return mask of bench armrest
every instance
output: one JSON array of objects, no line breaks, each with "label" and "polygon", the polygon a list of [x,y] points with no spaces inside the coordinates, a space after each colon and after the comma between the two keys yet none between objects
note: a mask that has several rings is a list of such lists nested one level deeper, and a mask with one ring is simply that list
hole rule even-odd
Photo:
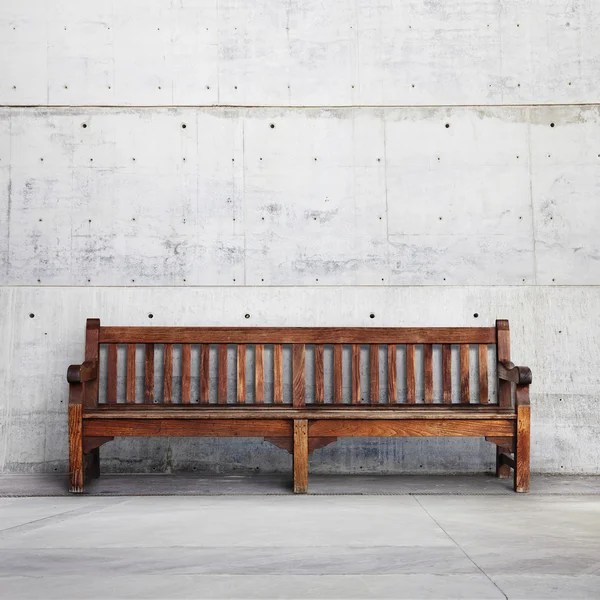
[{"label": "bench armrest", "polygon": [[97,361],[87,361],[79,365],[73,365],[69,366],[67,374],[67,381],[70,383],[84,383],[96,379],[98,374],[98,365]]},{"label": "bench armrest", "polygon": [[529,385],[532,381],[532,374],[530,368],[523,366],[515,366],[511,361],[499,361],[497,365],[497,374],[500,379],[516,383],[518,385]]}]

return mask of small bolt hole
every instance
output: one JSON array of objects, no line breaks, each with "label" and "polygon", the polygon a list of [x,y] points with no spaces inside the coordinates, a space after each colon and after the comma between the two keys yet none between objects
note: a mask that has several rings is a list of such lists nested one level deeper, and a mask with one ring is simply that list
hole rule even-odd
[{"label": "small bolt hole", "polygon": [[448,124],[447,122],[445,125],[445,128],[449,128],[450,126],[449,122]]},{"label": "small bolt hole", "polygon": [[248,313],[245,314],[245,319],[250,319],[250,314]]},{"label": "small bolt hole", "polygon": [[556,127],[555,126],[555,123],[551,123],[550,126],[552,128]]},{"label": "small bolt hole", "polygon": [[83,123],[82,126],[82,128],[85,128],[83,129],[87,128],[87,124],[85,123]]},{"label": "small bolt hole", "polygon": [[271,123],[270,126],[271,129],[274,129],[275,128],[275,124]]},{"label": "small bolt hole", "polygon": [[375,318],[375,314],[374,313],[370,313],[370,315],[369,315],[371,319],[374,319]]},{"label": "small bolt hole", "polygon": [[473,316],[474,318],[478,318],[479,316],[479,314],[478,313],[474,313]]},{"label": "small bolt hole", "polygon": [[153,319],[154,316],[153,313],[149,313],[148,316],[149,319]]},{"label": "small bolt hole", "polygon": [[184,129],[188,126],[184,123],[183,122],[181,126],[182,128],[183,129]]},{"label": "small bolt hole", "polygon": [[34,313],[30,313],[29,316],[29,318],[33,319],[35,316],[35,314]]}]

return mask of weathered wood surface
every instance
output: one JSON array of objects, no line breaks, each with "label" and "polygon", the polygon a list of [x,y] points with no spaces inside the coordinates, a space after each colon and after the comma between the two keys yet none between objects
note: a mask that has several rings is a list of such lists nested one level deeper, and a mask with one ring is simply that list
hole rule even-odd
[{"label": "weathered wood surface", "polygon": [[435,327],[429,328],[379,328],[375,327],[363,328],[329,328],[325,327],[287,328],[272,328],[198,327],[100,327],[100,343],[199,343],[222,344],[233,343],[326,344],[395,344],[446,343],[454,344],[467,343],[496,343],[496,328]]},{"label": "weathered wood surface", "polygon": [[360,419],[353,420],[348,419],[331,419],[327,420],[317,420],[310,423],[309,432],[311,436],[334,437],[372,437],[405,436],[423,437],[436,436],[466,437],[479,436],[505,436],[514,433],[514,422],[510,420],[462,420],[442,419],[438,420],[430,419],[399,420],[379,419],[368,420]]},{"label": "weathered wood surface", "polygon": [[294,493],[306,493],[308,490],[308,421],[305,419],[294,420],[293,431],[294,446],[293,451],[293,485]]},{"label": "weathered wood surface", "polygon": [[371,407],[366,405],[358,407],[350,405],[338,406],[330,405],[332,408],[308,406],[304,408],[283,407],[274,405],[252,406],[237,406],[233,405],[221,406],[213,404],[205,407],[194,406],[172,405],[168,407],[157,405],[120,405],[116,407],[106,405],[94,410],[86,410],[83,415],[83,419],[159,419],[164,418],[187,419],[236,419],[240,418],[259,419],[291,419],[296,418],[319,419],[375,419],[398,420],[421,419],[447,419],[472,420],[485,419],[516,420],[516,413],[511,409],[499,409],[494,407],[487,410],[482,410],[474,405],[462,407],[458,405],[447,407],[443,405],[433,405],[425,407],[421,405],[387,407],[383,405]]},{"label": "weathered wood surface", "polygon": [[83,420],[83,435],[104,437],[111,436],[170,436],[247,437],[280,437],[292,435],[292,420],[276,419],[267,420],[237,419],[152,419],[129,418],[114,420]]}]

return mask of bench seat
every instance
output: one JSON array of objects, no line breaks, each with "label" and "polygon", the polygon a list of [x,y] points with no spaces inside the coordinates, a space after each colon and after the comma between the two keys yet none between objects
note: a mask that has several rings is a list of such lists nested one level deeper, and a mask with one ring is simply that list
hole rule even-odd
[{"label": "bench seat", "polygon": [[[498,320],[496,328],[359,329],[295,328],[278,330],[253,328],[240,329],[162,328],[101,328],[98,320],[91,319],[86,326],[86,362],[69,367],[69,435],[71,492],[83,492],[85,476],[99,476],[99,447],[118,436],[258,437],[294,454],[294,491],[301,493],[308,490],[308,454],[343,437],[483,437],[497,447],[496,469],[498,477],[507,477],[513,468],[515,491],[529,490],[529,387],[532,373],[525,367],[516,367],[509,361],[508,322]],[[282,346],[292,344],[292,398],[284,398]],[[342,344],[351,340],[350,396],[344,399],[343,388]],[[247,394],[246,344],[255,338],[265,343],[255,344],[253,394]],[[272,399],[266,399],[264,345],[273,342]],[[210,395],[210,347],[218,342],[217,402]],[[333,347],[332,394],[326,398],[324,348],[330,341]],[[306,348],[315,338],[313,395],[307,392]],[[229,348],[239,338],[245,343],[236,343],[237,378],[234,390],[228,388]],[[191,344],[199,344],[199,378],[196,398],[192,392]],[[369,346],[369,394],[361,384],[361,343]],[[143,396],[139,398],[140,379],[136,384],[137,344],[144,346]],[[453,335],[459,342],[459,356],[454,366],[460,379],[459,397],[452,386],[453,374],[452,347]],[[173,378],[173,347],[181,338],[181,379]],[[495,389],[491,391],[488,346],[496,346]],[[436,376],[433,355],[438,340],[442,370]],[[126,363],[119,368],[118,347],[121,340],[127,351]],[[118,371],[126,379],[124,397],[118,398]],[[108,345],[105,372],[100,366],[100,345]],[[404,369],[398,369],[398,346],[404,344]],[[154,389],[155,374],[163,376],[162,395]],[[381,393],[380,370],[387,376],[387,390]],[[105,397],[101,402],[99,381],[104,377]],[[405,379],[400,393],[397,378],[403,371]],[[385,365],[381,365],[380,345],[385,347]],[[472,372],[471,353],[477,357],[476,371]],[[417,360],[417,346],[422,346],[422,361]],[[164,344],[162,356],[154,348],[158,344]],[[477,390],[472,389],[473,378],[477,379]],[[175,399],[174,385],[181,386]],[[473,354],[470,342],[479,349]],[[163,359],[155,365],[156,355]]]}]

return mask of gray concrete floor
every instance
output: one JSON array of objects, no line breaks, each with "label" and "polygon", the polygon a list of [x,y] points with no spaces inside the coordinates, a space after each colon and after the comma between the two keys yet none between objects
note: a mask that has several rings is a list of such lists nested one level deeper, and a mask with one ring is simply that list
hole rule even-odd
[{"label": "gray concrete floor", "polygon": [[0,477],[0,598],[526,598],[600,598],[600,478],[535,477],[531,495],[511,494],[505,482],[486,477],[311,476],[311,496],[295,496],[289,493],[289,476],[104,476],[90,488],[90,495],[64,497],[64,477],[11,475]]}]

